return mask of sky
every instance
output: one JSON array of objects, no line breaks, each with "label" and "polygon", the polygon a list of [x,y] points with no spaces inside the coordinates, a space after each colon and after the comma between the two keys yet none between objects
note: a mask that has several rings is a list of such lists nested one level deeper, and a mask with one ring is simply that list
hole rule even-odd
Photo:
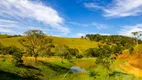
[{"label": "sky", "polygon": [[22,35],[25,31],[35,29],[41,30],[46,34],[51,36],[72,37],[78,37],[83,36],[86,34],[92,34],[113,35],[117,35],[132,36],[130,32],[138,31],[142,31],[142,0],[0,0],[0,33],[5,34],[18,34]]}]

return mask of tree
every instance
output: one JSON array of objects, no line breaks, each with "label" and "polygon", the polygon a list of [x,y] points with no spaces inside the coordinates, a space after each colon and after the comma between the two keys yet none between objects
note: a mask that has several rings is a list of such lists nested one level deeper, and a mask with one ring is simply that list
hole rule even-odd
[{"label": "tree", "polygon": [[[138,48],[139,40],[139,39],[142,35],[142,31],[137,31],[139,32],[132,32],[132,34],[135,38],[136,39],[135,44],[136,42],[136,48]],[[138,49],[136,49],[136,54],[138,51]]]},{"label": "tree", "polygon": [[69,47],[69,51],[71,55],[76,57],[77,55],[78,53],[79,55],[79,50],[75,48],[76,49],[70,48]]},{"label": "tree", "polygon": [[19,40],[20,43],[25,47],[26,51],[31,53],[31,55],[35,57],[35,62],[37,62],[37,58],[41,51],[42,53],[43,50],[47,50],[45,49],[50,48],[50,46],[52,43],[52,39],[48,38],[46,38],[45,34],[40,30],[29,30],[24,33],[25,34],[25,38]]},{"label": "tree", "polygon": [[59,45],[57,46],[56,46],[55,50],[57,55],[60,56],[62,64],[63,62],[64,64],[63,60],[66,59],[70,60],[72,57],[71,53],[70,55],[70,50],[68,46],[66,45]]},{"label": "tree", "polygon": [[111,70],[110,67],[111,63],[112,64],[114,59],[111,58],[111,56],[113,52],[113,51],[109,45],[105,45],[100,48],[98,48],[98,56],[96,60],[96,64],[98,64],[102,66],[103,66],[104,70],[105,68],[109,77],[109,71]]},{"label": "tree", "polygon": [[90,48],[86,50],[86,56],[89,57],[98,57],[98,48]]},{"label": "tree", "polygon": [[122,54],[122,52],[125,48],[124,47],[120,45],[115,45],[117,46],[112,45],[111,47],[112,51],[112,55],[113,53],[116,57],[117,56],[120,54]]}]

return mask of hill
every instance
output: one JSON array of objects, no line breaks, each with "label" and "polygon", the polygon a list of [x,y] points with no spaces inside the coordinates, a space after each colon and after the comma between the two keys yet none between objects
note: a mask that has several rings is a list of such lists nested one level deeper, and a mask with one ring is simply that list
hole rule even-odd
[{"label": "hill", "polygon": [[[78,51],[82,51],[85,50],[89,48],[97,47],[99,43],[100,42],[91,41],[86,39],[76,38],[69,38],[57,37],[49,36],[49,38],[53,39],[53,44],[56,45],[62,44],[65,45],[69,46],[71,48],[76,48],[80,50]],[[1,43],[6,46],[13,45],[15,45],[17,47],[22,48],[22,45],[17,41],[20,39],[25,37],[13,37],[7,38],[9,37],[5,38],[0,38],[0,43]]]}]

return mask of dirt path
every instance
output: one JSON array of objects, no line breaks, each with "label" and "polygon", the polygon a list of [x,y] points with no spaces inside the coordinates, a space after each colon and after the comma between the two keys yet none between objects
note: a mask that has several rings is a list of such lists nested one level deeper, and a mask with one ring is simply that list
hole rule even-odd
[{"label": "dirt path", "polygon": [[120,69],[121,68],[125,71],[138,77],[142,77],[142,69],[136,68],[127,63],[126,64],[120,65]]}]

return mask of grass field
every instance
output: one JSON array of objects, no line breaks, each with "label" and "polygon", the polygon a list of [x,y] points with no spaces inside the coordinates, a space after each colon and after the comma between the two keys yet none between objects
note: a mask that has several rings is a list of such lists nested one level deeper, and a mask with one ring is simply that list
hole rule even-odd
[{"label": "grass field", "polygon": [[[90,41],[85,39],[77,38],[67,38],[53,37],[50,36],[49,38],[53,39],[53,44],[56,45],[60,45],[60,44],[69,46],[71,48],[76,48],[80,50],[78,51],[82,51],[85,50],[89,48],[97,47],[99,45],[97,44],[101,44],[98,42]],[[25,38],[23,37],[14,37],[10,38],[0,38],[0,43],[1,43],[7,46],[12,45],[16,46],[20,48],[22,48],[22,45],[17,41],[21,38]]]},{"label": "grass field", "polygon": [[[86,72],[80,73],[74,73],[70,72],[64,79],[65,80],[141,80],[141,79],[134,76],[129,73],[129,70],[128,73],[124,71],[117,65],[123,65],[124,63],[125,62],[121,60],[117,60],[112,67],[114,69],[112,69],[114,73],[112,73],[112,75],[116,75],[108,78],[104,75],[106,74],[105,69],[100,66],[96,65],[95,62],[96,59],[95,58],[91,58],[75,59],[71,62],[67,61],[69,60],[64,60],[65,63],[63,64],[61,63],[61,59],[58,57],[44,58],[46,57],[38,57],[38,63],[35,63],[33,57],[23,57],[24,63],[27,66],[21,67],[16,67],[12,64],[12,60],[11,56],[7,56],[5,62],[1,56],[0,61],[0,73],[2,73],[2,75],[0,75],[1,79],[5,80],[32,80],[30,79],[34,80],[34,78],[38,77],[44,80],[63,80],[64,75],[69,71],[70,67],[75,66],[79,66],[86,69]],[[98,72],[102,75],[98,76],[94,76],[96,75],[94,74],[100,75],[96,72]],[[92,75],[93,73],[94,75]],[[8,76],[10,77],[7,77]]]}]

